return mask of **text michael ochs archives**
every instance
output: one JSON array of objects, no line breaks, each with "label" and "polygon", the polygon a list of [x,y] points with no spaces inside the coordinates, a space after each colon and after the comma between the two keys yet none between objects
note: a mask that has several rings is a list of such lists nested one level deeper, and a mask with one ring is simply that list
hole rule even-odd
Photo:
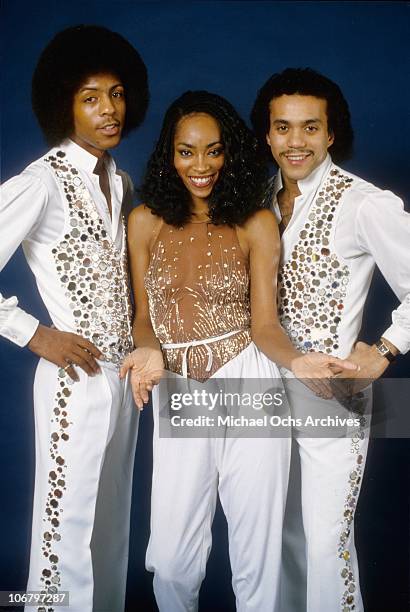
[{"label": "text michael ochs archives", "polygon": [[[272,393],[267,392],[247,393],[235,393],[222,391],[210,392],[204,389],[200,390],[196,389],[191,392],[175,393],[170,394],[170,409],[175,412],[170,415],[171,425],[175,427],[275,427],[360,427],[360,418],[332,416],[317,417],[309,415],[303,418],[296,418],[289,415],[269,414],[261,414],[260,411],[282,406],[286,400],[284,391]],[[182,409],[197,408],[200,414],[195,414],[194,410],[188,417],[185,410],[183,416],[177,413]],[[238,411],[242,408],[247,408],[247,414],[239,414]],[[210,415],[201,413],[205,410],[218,413]],[[252,409],[259,414],[251,414]]]}]

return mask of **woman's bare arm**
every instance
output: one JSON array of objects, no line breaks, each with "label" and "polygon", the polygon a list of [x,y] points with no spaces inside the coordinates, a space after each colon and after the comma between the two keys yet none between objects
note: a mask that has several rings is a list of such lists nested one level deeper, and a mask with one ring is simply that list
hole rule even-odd
[{"label": "woman's bare arm", "polygon": [[350,363],[332,356],[319,353],[309,353],[305,355],[295,348],[281,326],[278,318],[277,307],[277,274],[280,256],[280,239],[276,220],[273,214],[268,210],[261,210],[252,217],[238,232],[238,237],[241,242],[246,241],[249,254],[251,285],[251,329],[253,341],[268,357],[278,365],[290,370],[300,379],[315,379],[311,388],[329,396],[331,392],[326,380],[344,367],[355,369]]},{"label": "woman's bare arm", "polygon": [[148,297],[145,289],[144,280],[150,261],[150,253],[162,222],[160,218],[154,216],[148,208],[142,205],[131,212],[128,224],[128,252],[132,287],[135,306],[135,314],[133,322],[133,336],[136,348],[124,361],[120,370],[120,376],[123,378],[129,369],[131,373],[131,383],[135,402],[138,408],[142,409],[144,403],[148,402],[148,393],[159,380],[163,372],[164,366],[160,345],[153,330],[150,318]]}]

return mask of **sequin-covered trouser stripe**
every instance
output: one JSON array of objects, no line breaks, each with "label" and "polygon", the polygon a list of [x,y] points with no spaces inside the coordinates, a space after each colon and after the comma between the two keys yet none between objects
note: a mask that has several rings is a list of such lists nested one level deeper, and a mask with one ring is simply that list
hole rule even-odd
[{"label": "sequin-covered trouser stripe", "polygon": [[[43,586],[42,593],[48,593],[53,594],[57,593],[61,582],[59,567],[59,558],[56,549],[61,539],[59,528],[63,512],[64,500],[64,493],[66,489],[66,473],[67,467],[64,455],[64,446],[69,440],[70,421],[69,412],[69,401],[71,394],[70,384],[71,380],[63,370],[59,370],[58,377],[58,389],[55,397],[52,421],[53,430],[50,436],[50,456],[54,464],[48,475],[49,491],[47,496],[45,512],[42,552],[44,559],[44,566],[42,570],[40,580]],[[55,608],[40,606],[37,612],[54,612]]]},{"label": "sequin-covered trouser stripe", "polygon": [[356,465],[350,472],[348,493],[345,502],[342,523],[342,528],[338,545],[338,556],[343,562],[343,567],[341,571],[341,575],[345,588],[342,598],[341,605],[341,612],[352,612],[357,609],[355,602],[355,592],[359,590],[358,578],[354,573],[351,561],[351,556],[347,546],[351,539],[352,524],[354,520],[354,515],[360,490],[360,487],[365,459],[363,455],[360,451],[360,444],[364,437],[364,432],[365,418],[360,419],[361,425],[360,429],[351,437],[351,452],[356,458]]}]

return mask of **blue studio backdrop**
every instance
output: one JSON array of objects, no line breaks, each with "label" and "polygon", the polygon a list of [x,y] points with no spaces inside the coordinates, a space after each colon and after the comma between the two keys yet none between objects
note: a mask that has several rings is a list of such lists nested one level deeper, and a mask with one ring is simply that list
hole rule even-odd
[{"label": "blue studio backdrop", "polygon": [[[115,154],[118,165],[129,172],[137,186],[161,126],[163,114],[170,102],[187,89],[208,89],[228,98],[247,119],[257,91],[269,75],[288,66],[311,66],[339,83],[350,104],[355,135],[355,154],[345,168],[382,187],[390,189],[404,199],[409,192],[408,148],[409,128],[408,98],[410,93],[408,76],[409,2],[134,2],[106,0],[24,2],[20,0],[2,0],[1,180],[7,180],[47,150],[30,107],[30,81],[39,53],[57,31],[79,23],[103,25],[124,35],[140,52],[149,70],[151,102],[144,126],[124,140]],[[408,467],[408,440],[374,440],[371,445],[362,496],[357,513],[357,535],[363,592],[367,612],[408,610]],[[24,590],[27,576],[34,464],[32,398],[32,385],[37,358],[29,351],[0,340],[0,442],[1,471],[0,476],[0,590]],[[149,502],[151,467],[151,417],[149,407],[142,415],[135,470],[127,608],[128,612],[149,612],[156,609],[152,595],[152,577],[144,570],[144,556],[149,533]],[[200,612],[228,612],[235,609],[230,580],[225,520],[218,509],[214,529],[214,544],[200,600]],[[6,297],[18,294],[20,305],[46,323],[48,319],[20,249],[0,274],[1,291]],[[387,326],[397,298],[376,273],[365,313],[362,339],[373,343]],[[389,370],[389,376],[409,377],[410,361],[407,355]]]}]

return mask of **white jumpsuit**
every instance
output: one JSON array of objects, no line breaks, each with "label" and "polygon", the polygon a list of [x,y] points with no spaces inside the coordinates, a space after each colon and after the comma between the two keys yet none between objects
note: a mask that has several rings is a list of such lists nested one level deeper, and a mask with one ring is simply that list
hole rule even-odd
[{"label": "white jumpsuit", "polygon": [[[306,178],[298,182],[300,195],[296,198],[292,217],[282,236],[282,257],[278,280],[279,312],[282,324],[297,348],[303,351],[319,351],[343,358],[348,356],[359,334],[364,306],[375,265],[379,268],[402,303],[393,313],[392,324],[382,335],[404,353],[410,349],[410,215],[404,212],[402,201],[390,192],[381,190],[367,182],[335,166],[328,155],[323,163]],[[287,612],[363,612],[354,535],[354,516],[367,453],[370,418],[369,413],[364,422],[347,437],[310,437],[296,430],[288,500],[285,518],[283,568],[282,611]],[[282,370],[291,410],[293,417],[309,413],[313,416],[323,408],[323,401],[314,396],[305,385],[293,379],[290,372]],[[280,172],[272,183],[267,196],[280,222],[281,216],[276,197],[283,185]],[[328,403],[324,411],[342,413],[336,400]],[[372,393],[368,388],[364,398],[368,412]]]},{"label": "white jumpsuit", "polygon": [[[113,212],[111,221],[94,169],[98,159],[71,141],[66,141],[4,184],[2,191],[2,265],[6,262],[20,242],[54,326],[58,329],[79,334],[91,340],[102,352],[101,374],[91,377],[78,368],[79,382],[73,382],[66,373],[42,358],[37,367],[34,386],[36,468],[29,578],[27,589],[52,594],[69,591],[69,604],[55,609],[73,612],[121,612],[124,608],[128,553],[128,543],[133,464],[138,425],[138,420],[127,381],[119,381],[117,367],[123,356],[132,349],[131,326],[124,228],[120,209],[127,194],[127,185],[110,157],[107,162]],[[0,332],[23,346],[33,334],[38,322],[19,308],[14,297],[0,303]],[[55,610],[52,604],[35,606],[38,612]]]}]

